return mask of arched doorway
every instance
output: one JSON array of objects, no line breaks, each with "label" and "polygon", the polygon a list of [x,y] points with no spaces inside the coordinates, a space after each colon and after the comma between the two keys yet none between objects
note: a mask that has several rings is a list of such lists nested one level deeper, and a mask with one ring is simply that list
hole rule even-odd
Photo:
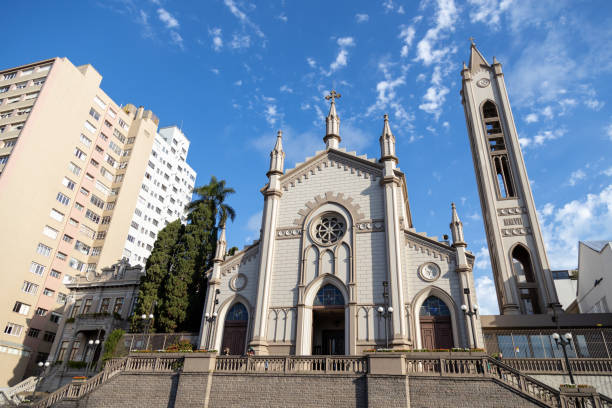
[{"label": "arched doorway", "polygon": [[453,340],[451,318],[451,314],[447,305],[439,298],[432,295],[427,298],[421,306],[419,313],[419,319],[421,331],[421,344],[424,349],[449,349],[453,347]]},{"label": "arched doorway", "polygon": [[539,314],[540,312],[537,287],[533,271],[531,259],[529,252],[525,247],[519,244],[515,246],[511,253],[513,266],[518,283],[522,309],[524,314]]},{"label": "arched doorway", "polygon": [[246,345],[246,340],[248,321],[248,313],[246,307],[241,303],[235,303],[229,310],[226,315],[225,319],[221,351],[222,351],[229,347],[229,354],[234,355],[240,355],[244,354]]},{"label": "arched doorway", "polygon": [[345,302],[344,297],[339,289],[333,285],[327,284],[320,289],[317,293],[313,303],[312,355],[341,355],[345,354]]}]

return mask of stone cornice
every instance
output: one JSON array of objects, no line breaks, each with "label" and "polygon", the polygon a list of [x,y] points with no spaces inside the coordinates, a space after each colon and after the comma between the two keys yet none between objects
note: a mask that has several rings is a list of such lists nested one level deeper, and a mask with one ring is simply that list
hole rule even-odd
[{"label": "stone cornice", "polygon": [[[240,263],[245,256],[248,255],[248,259],[245,260],[245,263],[253,257],[257,255],[259,250],[259,241],[255,241],[254,243],[246,247],[241,250],[236,252],[233,256],[228,257],[221,263],[220,267],[222,270],[222,275],[226,274],[224,273],[226,269],[231,268],[236,265]],[[210,279],[212,272],[213,268],[209,268],[204,274]]]},{"label": "stone cornice", "polygon": [[294,220],[293,225],[302,226],[306,217],[307,217],[310,212],[327,202],[335,202],[345,207],[351,214],[354,219],[353,221],[355,224],[363,220],[364,216],[361,212],[359,204],[353,203],[353,197],[345,197],[343,193],[337,193],[335,196],[331,190],[321,195],[314,197],[314,201],[310,201],[305,204],[305,208],[303,208],[298,211],[299,217]]},{"label": "stone cornice", "polygon": [[407,247],[420,252],[430,254],[435,258],[439,258],[448,262],[454,262],[455,258],[455,250],[452,248],[436,241],[428,237],[424,237],[411,231],[404,231],[405,235],[406,245]]}]

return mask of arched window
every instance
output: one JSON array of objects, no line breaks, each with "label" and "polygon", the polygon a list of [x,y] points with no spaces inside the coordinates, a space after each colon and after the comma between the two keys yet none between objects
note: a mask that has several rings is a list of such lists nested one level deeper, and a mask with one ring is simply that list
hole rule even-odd
[{"label": "arched window", "polygon": [[241,303],[236,303],[227,313],[225,321],[244,321],[248,320],[248,314],[245,306]]},{"label": "arched window", "polygon": [[496,179],[496,183],[498,188],[498,193],[501,198],[515,197],[516,195],[512,180],[507,151],[505,144],[503,131],[497,108],[493,102],[487,101],[482,106],[482,114],[491,158]]},{"label": "arched window", "polygon": [[345,304],[343,295],[338,288],[330,284],[327,284],[320,289],[317,294],[312,305],[317,306],[336,306]]},{"label": "arched window", "polygon": [[535,282],[533,271],[532,269],[530,255],[527,249],[521,245],[517,245],[512,252],[512,258],[513,266],[514,270],[519,282],[526,282],[531,283]]},{"label": "arched window", "polygon": [[420,316],[450,316],[450,311],[447,306],[442,300],[437,297],[432,295],[425,300],[421,306],[420,311]]}]

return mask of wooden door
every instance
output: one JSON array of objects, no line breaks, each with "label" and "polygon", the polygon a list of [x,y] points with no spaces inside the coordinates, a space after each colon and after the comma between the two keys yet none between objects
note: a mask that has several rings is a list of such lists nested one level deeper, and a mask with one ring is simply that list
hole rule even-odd
[{"label": "wooden door", "polygon": [[420,316],[421,336],[421,340],[422,348],[427,349],[451,349],[453,346],[452,329],[450,317],[444,316]]},{"label": "wooden door", "polygon": [[433,321],[425,321],[421,318],[421,338],[422,348],[431,350],[436,348],[435,343],[436,345],[435,338],[435,329]]},{"label": "wooden door", "polygon": [[344,355],[344,330],[323,330],[322,335],[323,350],[322,351],[324,355]]},{"label": "wooden door", "polygon": [[226,347],[230,349],[229,355],[241,355],[245,353],[247,326],[247,321],[231,321],[225,323],[222,345],[221,353]]}]

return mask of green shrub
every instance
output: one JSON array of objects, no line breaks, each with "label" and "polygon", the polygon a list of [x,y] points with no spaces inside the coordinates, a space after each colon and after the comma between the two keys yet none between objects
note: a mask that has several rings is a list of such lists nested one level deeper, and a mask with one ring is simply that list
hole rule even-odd
[{"label": "green shrub", "polygon": [[111,358],[115,356],[118,347],[117,347],[123,337],[125,333],[123,329],[115,329],[109,335],[105,342],[104,348],[104,352],[102,357],[102,361],[104,362]]},{"label": "green shrub", "polygon": [[193,346],[189,341],[185,340],[182,340],[166,348],[166,352],[192,352],[193,350]]},{"label": "green shrub", "polygon": [[68,360],[67,365],[69,368],[78,369],[82,369],[86,367],[87,366],[87,362],[85,361],[69,361]]}]

